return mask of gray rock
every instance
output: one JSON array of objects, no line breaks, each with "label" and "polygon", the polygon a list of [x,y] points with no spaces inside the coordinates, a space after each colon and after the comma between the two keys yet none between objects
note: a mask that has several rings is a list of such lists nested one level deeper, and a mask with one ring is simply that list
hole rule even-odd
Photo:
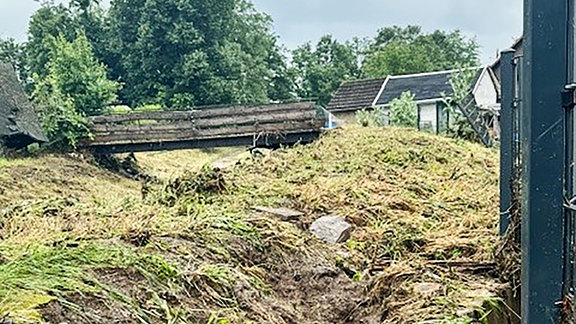
[{"label": "gray rock", "polygon": [[347,241],[350,237],[352,229],[352,225],[350,224],[342,217],[334,215],[326,216],[320,218],[313,223],[310,228],[310,232],[318,238],[326,242],[335,244],[340,243]]}]

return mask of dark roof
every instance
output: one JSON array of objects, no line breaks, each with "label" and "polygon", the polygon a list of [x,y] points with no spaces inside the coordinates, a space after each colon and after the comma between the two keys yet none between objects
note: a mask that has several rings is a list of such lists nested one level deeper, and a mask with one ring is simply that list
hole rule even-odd
[{"label": "dark roof", "polygon": [[371,107],[378,95],[386,79],[382,78],[380,79],[371,79],[348,82],[344,83],[337,92],[327,106],[327,110],[334,112],[337,111],[345,111],[356,110],[364,108]]},{"label": "dark roof", "polygon": [[18,79],[16,73],[11,65],[0,63],[0,141],[7,147],[18,149],[35,142],[43,142],[47,140],[42,130],[34,107],[26,95],[23,88]]},{"label": "dark roof", "polygon": [[[408,91],[414,95],[414,101],[441,99],[444,95],[449,96],[453,95],[453,90],[450,81],[450,77],[456,71],[444,71],[437,72],[417,74],[401,76],[390,76],[386,84],[384,90],[376,103],[377,106],[382,106],[389,105],[395,99],[399,98],[401,94]],[[479,68],[479,72],[475,79],[477,81],[483,70]]]}]

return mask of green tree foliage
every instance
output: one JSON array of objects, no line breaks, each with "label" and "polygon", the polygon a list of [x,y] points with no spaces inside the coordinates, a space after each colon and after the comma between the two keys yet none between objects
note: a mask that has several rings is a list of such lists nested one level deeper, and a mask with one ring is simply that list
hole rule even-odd
[{"label": "green tree foliage", "polygon": [[394,26],[381,29],[369,49],[362,67],[363,76],[371,78],[382,77],[392,75],[438,71],[458,68],[463,66],[467,67],[479,65],[479,47],[475,39],[468,39],[459,30],[448,32],[437,30],[431,33],[423,33],[420,26],[408,26],[404,28]]},{"label": "green tree foliage", "polygon": [[418,107],[414,100],[414,95],[409,92],[403,92],[399,98],[394,99],[391,103],[389,114],[390,124],[394,126],[409,127],[417,127],[418,119]]},{"label": "green tree foliage", "polygon": [[121,96],[133,105],[149,102],[158,102],[179,108],[196,105],[245,103],[284,99],[291,97],[291,88],[284,59],[275,36],[271,31],[271,18],[256,11],[250,2],[243,0],[207,0],[191,1],[169,0],[114,0],[109,14],[111,45],[119,63],[110,65],[118,68],[115,74],[126,84]]},{"label": "green tree foliage", "polygon": [[83,32],[79,32],[78,36],[74,41],[69,42],[61,36],[52,39],[52,46],[50,59],[47,65],[48,75],[43,79],[39,79],[39,88],[43,91],[48,92],[58,89],[60,93],[64,94],[72,99],[75,110],[84,115],[90,116],[100,114],[102,110],[116,99],[116,93],[119,87],[117,83],[107,79],[106,74],[106,67],[97,61],[94,57],[91,46],[86,36]]},{"label": "green tree foliage", "polygon": [[48,73],[47,68],[52,48],[52,41],[54,37],[62,37],[68,41],[73,41],[76,37],[76,32],[79,28],[79,24],[75,20],[69,8],[63,4],[56,4],[52,1],[44,1],[39,9],[34,14],[31,18],[28,31],[28,41],[25,46],[26,56],[27,76],[36,79],[42,79],[46,77]]},{"label": "green tree foliage", "polygon": [[11,64],[21,75],[22,79],[26,64],[24,54],[25,56],[24,45],[17,43],[12,37],[7,39],[0,39],[0,62]]},{"label": "green tree foliage", "polygon": [[304,98],[317,98],[319,104],[326,105],[330,100],[332,95],[340,86],[343,81],[357,78],[359,75],[358,58],[355,54],[355,47],[349,43],[341,43],[336,40],[330,35],[324,35],[314,48],[311,43],[304,44],[292,52],[292,66],[295,72],[296,78],[296,90],[299,97]]},{"label": "green tree foliage", "polygon": [[49,37],[51,50],[46,67],[46,77],[41,77],[36,73],[34,97],[42,107],[43,124],[46,132],[53,143],[61,148],[74,148],[79,138],[89,136],[84,118],[87,116],[100,114],[106,106],[116,99],[116,93],[119,87],[117,83],[106,79],[106,67],[100,63],[94,58],[91,46],[84,32],[79,32],[77,38],[71,43],[62,36],[54,37]]}]

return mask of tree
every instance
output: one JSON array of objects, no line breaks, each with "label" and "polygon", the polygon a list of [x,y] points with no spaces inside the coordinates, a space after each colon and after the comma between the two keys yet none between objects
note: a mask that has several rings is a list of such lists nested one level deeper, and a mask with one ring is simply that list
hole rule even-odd
[{"label": "tree", "polygon": [[291,85],[287,68],[276,37],[271,31],[271,18],[255,10],[252,4],[245,0],[205,0],[191,1],[169,0],[114,0],[109,15],[110,40],[116,63],[111,64],[117,72],[120,80],[126,84],[121,94],[122,98],[132,105],[155,102],[180,109],[197,105],[263,102],[286,99],[291,96]]},{"label": "tree", "polygon": [[20,75],[21,79],[25,76],[25,53],[23,44],[18,44],[13,38],[9,38],[4,40],[0,39],[0,63],[7,63],[14,67]]},{"label": "tree", "polygon": [[418,117],[418,107],[414,100],[414,95],[409,92],[403,92],[399,98],[394,99],[391,103],[389,115],[390,120],[390,124],[394,126],[409,127],[417,127]]},{"label": "tree", "polygon": [[478,140],[478,137],[474,129],[458,105],[463,105],[466,97],[473,91],[474,81],[478,73],[478,69],[464,68],[460,68],[450,76],[450,80],[449,81],[452,88],[452,94],[450,97],[443,93],[444,103],[451,117],[451,121],[448,127],[448,134],[452,135],[452,136],[469,140]]},{"label": "tree", "polygon": [[293,51],[292,65],[296,78],[296,89],[297,93],[300,98],[317,98],[319,104],[326,105],[330,100],[332,95],[340,86],[343,81],[357,78],[359,75],[358,58],[355,54],[354,47],[347,43],[341,43],[336,40],[330,35],[324,35],[314,48],[310,42],[305,44]]},{"label": "tree", "polygon": [[469,67],[479,65],[479,47],[475,39],[467,39],[459,30],[448,32],[437,30],[429,34],[423,33],[420,26],[408,26],[404,28],[394,26],[381,29],[372,44],[370,45],[366,59],[363,64],[362,69],[363,76],[371,78],[382,77],[389,75],[394,75],[437,71],[453,69],[464,66]]},{"label": "tree", "polygon": [[47,67],[50,57],[52,42],[53,37],[62,37],[68,41],[73,41],[76,37],[76,32],[79,28],[69,8],[62,4],[55,5],[53,1],[43,1],[41,6],[32,16],[29,24],[28,35],[28,41],[25,46],[26,60],[26,73],[28,77],[36,79],[43,79],[48,75]]},{"label": "tree", "polygon": [[74,148],[80,138],[87,137],[89,133],[85,118],[87,116],[100,114],[106,106],[115,100],[119,85],[115,82],[106,79],[106,67],[97,61],[92,52],[92,48],[84,32],[79,31],[76,39],[70,42],[62,36],[48,38],[50,45],[49,60],[46,67],[46,76],[42,78],[36,73],[34,97],[42,108],[43,125],[50,140],[59,148],[65,149]]},{"label": "tree", "polygon": [[39,90],[49,92],[56,90],[73,100],[75,110],[84,115],[89,116],[100,114],[105,107],[116,99],[116,93],[119,88],[118,84],[107,79],[105,66],[97,61],[93,55],[92,48],[84,32],[79,32],[77,38],[70,43],[62,36],[50,39],[52,44],[50,59],[47,65],[47,77],[38,80]]}]

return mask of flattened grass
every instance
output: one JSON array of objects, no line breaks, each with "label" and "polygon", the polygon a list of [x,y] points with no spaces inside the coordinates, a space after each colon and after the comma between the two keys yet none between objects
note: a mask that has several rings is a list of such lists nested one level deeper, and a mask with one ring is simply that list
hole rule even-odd
[{"label": "flattened grass", "polygon": [[[166,321],[200,319],[210,322],[226,321],[239,323],[248,315],[241,307],[234,289],[240,283],[257,291],[274,294],[267,280],[267,267],[278,267],[285,262],[281,256],[293,253],[329,256],[338,265],[366,285],[371,302],[380,305],[388,323],[454,320],[459,317],[472,319],[475,311],[481,311],[483,302],[494,297],[502,286],[488,272],[453,266],[460,263],[474,266],[492,263],[497,237],[498,202],[497,189],[497,155],[495,151],[470,143],[402,129],[351,128],[331,132],[314,144],[277,151],[266,157],[246,160],[221,174],[224,186],[212,186],[209,182],[215,179],[210,168],[204,168],[198,176],[193,171],[169,183],[154,189],[143,201],[138,183],[100,170],[83,162],[57,157],[36,161],[0,162],[0,186],[7,189],[0,199],[4,204],[0,213],[0,271],[13,278],[0,288],[0,315],[15,314],[23,321],[36,319],[35,307],[51,300],[55,292],[100,289],[112,291],[114,287],[90,286],[90,269],[134,267],[152,286],[164,286],[149,297],[155,313]],[[314,240],[304,230],[314,219],[325,214],[340,214],[357,227],[351,240],[340,246],[328,246]],[[215,160],[208,155],[198,159],[185,152],[168,152],[137,157],[149,172],[164,180],[172,175],[172,169],[201,170],[202,164]],[[306,213],[299,227],[254,214],[251,209],[258,205],[295,208]],[[257,253],[275,256],[271,264],[260,264],[251,258]],[[419,291],[421,284],[439,284],[443,289],[426,292]],[[170,294],[178,296],[186,311],[170,303]],[[152,315],[132,305],[137,316]],[[129,298],[118,298],[128,304],[139,305]],[[66,242],[76,242],[77,247],[68,247]],[[182,296],[199,296],[192,300]]]}]

